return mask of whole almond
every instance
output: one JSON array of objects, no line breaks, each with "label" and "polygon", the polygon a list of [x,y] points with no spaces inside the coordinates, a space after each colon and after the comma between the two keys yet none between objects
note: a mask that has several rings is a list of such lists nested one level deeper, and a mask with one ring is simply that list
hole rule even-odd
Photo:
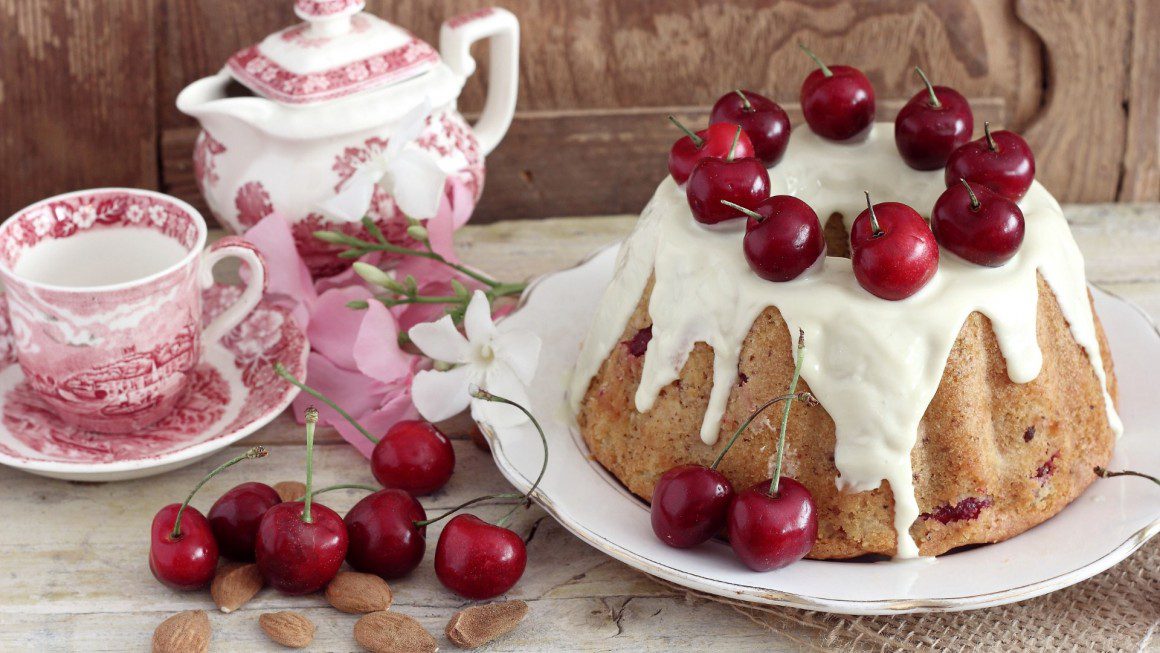
[{"label": "whole almond", "polygon": [[302,648],[308,646],[313,640],[316,629],[315,625],[306,617],[300,613],[287,611],[260,614],[259,625],[271,640],[286,647],[295,648]]},{"label": "whole almond", "polygon": [[524,601],[513,600],[504,602],[472,606],[456,613],[449,622],[445,631],[447,638],[458,647],[466,649],[473,649],[486,644],[514,630],[528,613],[528,606]]},{"label": "whole almond", "polygon": [[304,484],[298,481],[283,481],[275,484],[273,488],[278,494],[283,502],[287,502],[300,500],[304,498],[306,487]]},{"label": "whole almond", "polygon": [[167,618],[155,629],[152,640],[152,653],[204,653],[208,651],[212,633],[208,616],[204,610],[192,610],[182,612]]},{"label": "whole almond", "polygon": [[242,606],[257,594],[264,586],[264,579],[256,564],[252,563],[233,563],[224,565],[217,570],[210,589],[212,598],[219,609],[224,613],[232,612]]},{"label": "whole almond", "polygon": [[402,614],[384,611],[366,614],[357,621],[354,627],[354,636],[359,645],[372,653],[434,653],[439,649],[436,640],[415,619]]},{"label": "whole almond", "polygon": [[335,608],[343,612],[357,614],[385,611],[392,605],[393,593],[386,581],[377,575],[347,571],[340,571],[328,585],[325,592],[328,602]]}]

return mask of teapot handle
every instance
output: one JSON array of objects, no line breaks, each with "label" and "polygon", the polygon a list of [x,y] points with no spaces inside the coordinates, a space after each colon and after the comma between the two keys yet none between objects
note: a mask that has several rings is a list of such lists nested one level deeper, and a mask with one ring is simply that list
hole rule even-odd
[{"label": "teapot handle", "polygon": [[511,12],[501,8],[486,8],[449,19],[442,25],[440,37],[440,53],[445,63],[458,75],[467,78],[475,72],[476,64],[470,52],[471,45],[480,39],[491,38],[490,61],[490,81],[484,108],[473,128],[484,155],[488,154],[499,144],[509,127],[514,115],[518,90],[519,46],[519,22]]}]

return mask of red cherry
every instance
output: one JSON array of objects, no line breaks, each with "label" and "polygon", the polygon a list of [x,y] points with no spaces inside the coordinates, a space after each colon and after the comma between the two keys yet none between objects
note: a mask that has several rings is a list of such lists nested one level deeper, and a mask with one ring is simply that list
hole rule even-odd
[{"label": "red cherry", "polygon": [[687,135],[674,142],[669,154],[668,167],[671,175],[678,185],[685,183],[698,162],[706,157],[726,158],[732,149],[735,157],[746,157],[753,156],[753,145],[744,131],[733,146],[738,125],[721,123],[711,125],[706,129],[693,133],[671,115],[668,119]]},{"label": "red cherry", "polygon": [[318,591],[327,585],[337,573],[347,552],[348,537],[342,518],[332,509],[317,503],[311,503],[309,522],[305,521],[305,502],[294,501],[281,503],[269,509],[262,518],[258,530],[255,547],[257,564],[267,583],[286,594],[299,595]]},{"label": "red cherry", "polygon": [[808,554],[817,536],[818,526],[816,508],[810,492],[802,485],[791,478],[783,476],[779,479],[777,494],[770,495],[771,480],[762,481],[738,494],[730,506],[728,517],[728,531],[730,544],[740,560],[753,571],[767,571],[780,568],[801,559]]},{"label": "red cherry", "polygon": [[313,440],[319,413],[311,406],[305,411],[306,433],[306,489],[303,501],[283,502],[268,509],[260,521],[255,543],[256,563],[267,583],[286,594],[306,594],[319,590],[334,578],[347,552],[348,538],[344,522],[336,512],[313,501]]},{"label": "red cherry", "polygon": [[726,477],[717,470],[701,465],[688,464],[675,467],[664,473],[655,485],[651,502],[651,524],[655,534],[663,543],[676,548],[689,548],[705,542],[721,531],[725,525],[727,509],[734,495],[733,487]]},{"label": "red cherry", "polygon": [[824,253],[826,244],[819,219],[811,207],[800,199],[787,195],[779,195],[765,199],[752,211],[742,210],[748,217],[743,244],[743,250],[750,267],[756,274],[764,279],[777,282],[788,281],[798,277],[815,264]]},{"label": "red cherry", "polygon": [[219,556],[219,550],[209,520],[189,504],[199,489],[212,478],[227,468],[245,460],[265,457],[268,453],[264,447],[258,446],[212,470],[194,487],[183,503],[167,505],[157,512],[152,522],[150,536],[149,567],[154,576],[162,583],[174,589],[187,590],[197,589],[209,584],[214,576]]},{"label": "red cherry", "polygon": [[251,561],[255,558],[254,548],[258,526],[263,515],[271,507],[282,502],[279,494],[271,486],[258,482],[247,482],[236,486],[225,493],[213,504],[207,516],[222,555],[236,560]]},{"label": "red cherry", "polygon": [[910,207],[902,203],[890,202],[871,205],[867,192],[867,208],[858,215],[851,229],[850,237],[853,273],[862,287],[878,297],[889,300],[899,300],[911,296],[928,283],[937,270],[939,254],[936,242],[930,229],[920,215]]},{"label": "red cherry", "polygon": [[895,141],[901,156],[910,167],[920,170],[932,170],[944,167],[953,151],[969,141],[973,128],[973,115],[967,99],[952,88],[941,86],[932,86],[922,70],[916,66],[915,70],[921,78],[926,88],[913,96],[899,112],[895,121]]},{"label": "red cherry", "polygon": [[419,420],[405,420],[395,423],[374,447],[371,458],[372,473],[383,487],[402,489],[414,495],[423,495],[432,493],[444,486],[454,471],[455,455],[451,441],[431,423]]},{"label": "red cherry", "polygon": [[471,514],[461,514],[452,518],[441,532],[436,549],[434,564],[437,576],[443,585],[465,598],[476,600],[488,599],[504,593],[513,587],[523,574],[526,564],[526,547],[522,539],[511,530],[487,523]]},{"label": "red cherry", "polygon": [[[728,220],[744,217],[742,213],[725,202],[752,210],[770,194],[770,181],[767,170],[760,160],[751,157],[737,159],[733,158],[708,158],[701,160],[693,170],[686,187],[687,200],[695,219],[702,224],[713,225]],[[735,127],[735,140],[742,134],[740,127]]]},{"label": "red cherry", "polygon": [[787,147],[791,131],[791,125],[787,114],[778,104],[766,97],[748,90],[737,90],[722,96],[715,102],[710,115],[710,124],[740,125],[753,145],[753,156],[760,159],[768,167],[772,167],[780,161]]},{"label": "red cherry", "polygon": [[401,489],[384,489],[367,496],[354,505],[344,519],[349,539],[346,561],[356,570],[392,579],[405,576],[418,566],[424,557],[426,527],[416,527],[414,523],[428,519],[424,509],[414,497]]},{"label": "red cherry", "polygon": [[154,517],[151,528],[151,543],[149,555],[149,568],[157,580],[171,588],[181,590],[192,590],[204,587],[212,581],[218,561],[219,551],[209,523],[203,515],[194,508],[187,506],[183,512],[181,525],[178,534],[174,536],[174,526],[181,504],[174,503],[163,507]]},{"label": "red cherry", "polygon": [[1007,262],[1018,250],[1023,240],[1025,228],[1024,216],[1016,203],[978,184],[972,188],[966,180],[945,190],[937,201],[931,215],[931,228],[938,243],[958,256],[978,265],[997,267]]},{"label": "red cherry", "polygon": [[812,130],[819,135],[830,140],[843,141],[860,136],[871,127],[875,114],[875,99],[873,87],[867,77],[857,68],[842,65],[828,66],[804,46],[800,46],[818,65],[818,69],[811,72],[803,82],[800,93],[800,100],[805,120]]},{"label": "red cherry", "polygon": [[990,132],[989,123],[985,123],[985,137],[964,144],[953,152],[947,162],[944,175],[945,184],[949,187],[956,185],[963,179],[983,186],[1013,201],[1021,199],[1030,187],[1035,175],[1035,162],[1030,147],[1018,134],[1005,130]]}]

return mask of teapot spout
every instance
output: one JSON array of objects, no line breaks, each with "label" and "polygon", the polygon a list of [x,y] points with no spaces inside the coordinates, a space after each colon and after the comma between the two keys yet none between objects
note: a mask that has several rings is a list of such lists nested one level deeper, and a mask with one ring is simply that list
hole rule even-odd
[{"label": "teapot spout", "polygon": [[176,106],[180,111],[197,119],[203,126],[217,133],[249,128],[257,128],[270,118],[277,109],[272,101],[255,95],[235,81],[225,69],[216,74],[193,82],[180,92],[176,100]]}]

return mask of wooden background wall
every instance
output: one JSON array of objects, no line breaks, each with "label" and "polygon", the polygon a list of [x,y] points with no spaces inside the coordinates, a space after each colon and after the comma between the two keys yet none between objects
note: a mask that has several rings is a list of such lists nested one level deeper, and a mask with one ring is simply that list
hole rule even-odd
[{"label": "wooden background wall", "polygon": [[[812,65],[794,46],[803,40],[830,62],[855,64],[865,70],[878,90],[880,120],[891,120],[900,104],[917,90],[911,67],[920,63],[938,83],[955,86],[972,100],[980,131],[983,117],[1023,132],[1036,152],[1041,180],[1063,201],[1160,200],[1160,0],[938,0],[931,2],[851,0],[837,2],[717,0],[369,0],[370,9],[435,43],[442,19],[489,4],[505,5],[520,17],[523,28],[518,116],[504,143],[489,157],[487,187],[477,220],[638,211],[663,175],[667,148],[676,135],[662,117],[671,111],[699,123],[718,94],[739,86],[765,91],[789,109],[796,128],[803,125],[796,103],[800,81]],[[159,188],[202,205],[192,178],[191,149],[197,126],[173,107],[182,86],[221,67],[231,53],[294,21],[290,0],[0,0],[0,216],[49,194],[85,187],[119,185]],[[460,106],[467,113],[481,106],[484,73],[469,82]]]}]

